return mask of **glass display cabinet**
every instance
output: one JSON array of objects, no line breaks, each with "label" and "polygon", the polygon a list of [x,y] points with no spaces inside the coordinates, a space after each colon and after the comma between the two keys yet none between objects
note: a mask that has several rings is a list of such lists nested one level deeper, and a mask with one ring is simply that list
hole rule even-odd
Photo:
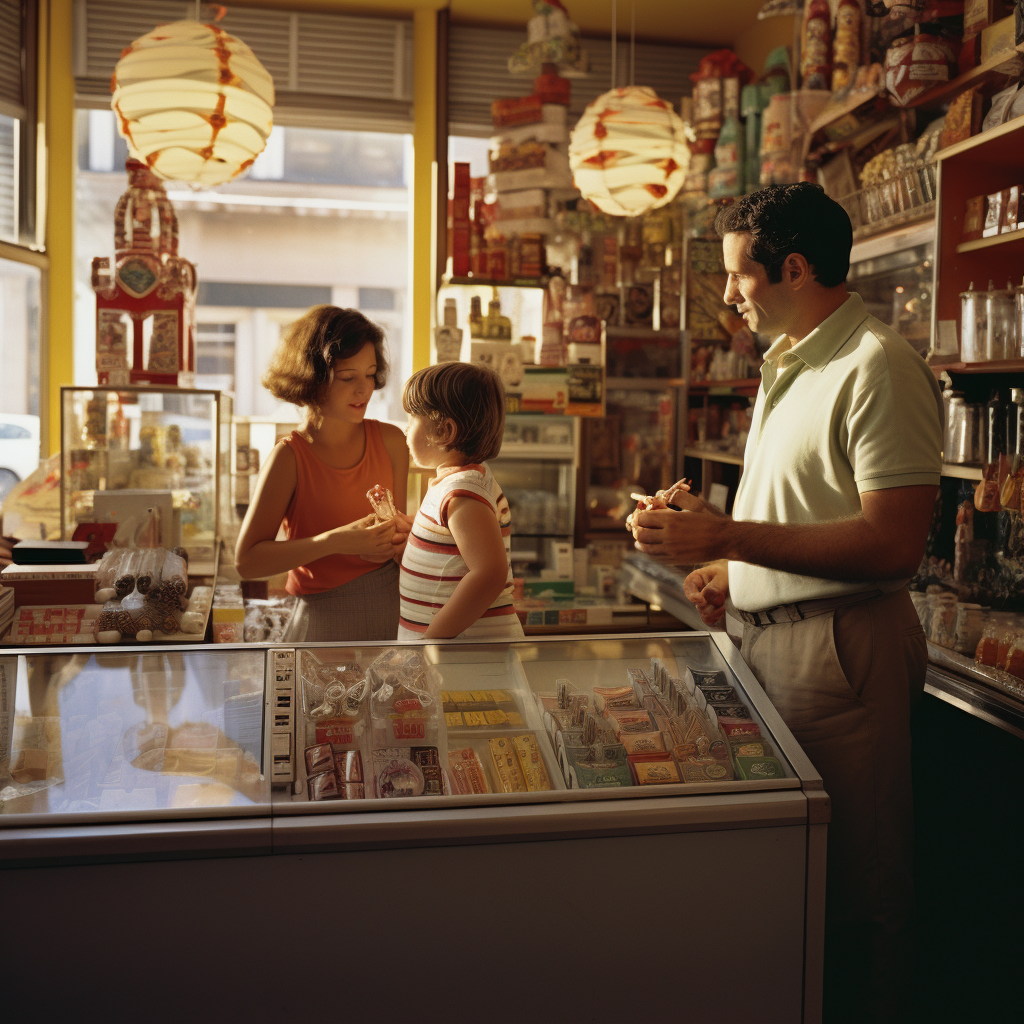
[{"label": "glass display cabinet", "polygon": [[512,560],[516,574],[532,571],[550,561],[544,545],[554,539],[569,541],[573,538],[580,422],[577,417],[558,417],[541,414],[509,414],[506,418],[502,447],[498,456],[489,463],[509,502],[512,518]]},{"label": "glass display cabinet", "polygon": [[230,522],[230,429],[233,403],[231,395],[221,391],[133,386],[61,388],[61,514],[63,537],[71,539],[80,523],[115,522],[125,531],[141,528],[148,508],[159,510],[159,544],[169,548],[181,545],[189,552],[192,575],[211,573],[222,522]]},{"label": "glass display cabinet", "polygon": [[[645,1014],[721,1020],[723,1004],[756,1009],[763,1020],[819,1020],[827,797],[815,772],[726,636],[693,633],[466,642],[119,650],[98,648],[0,657],[0,863],[9,873],[5,909],[19,930],[7,963],[29,990],[57,972],[56,1008],[105,970],[132,999],[141,982],[167,993],[166,1013],[184,1012],[183,997],[223,999],[228,976],[234,1013],[266,1017],[269,1005],[288,1007],[261,982],[284,956],[311,966],[309,936],[353,925],[363,954],[343,993],[349,1014],[369,1019],[387,991],[389,1018],[432,1004],[471,1019],[495,988],[493,935],[531,985],[523,996],[493,1005],[493,1020],[520,1019],[525,998],[544,1019],[592,1019],[602,1012],[632,1019],[641,989]],[[591,984],[594,963],[627,958],[635,946],[650,951],[729,948],[758,921],[758,952],[730,971],[727,997],[718,985],[680,985],[678,970],[650,970],[641,987]],[[304,1012],[327,1012],[332,986],[304,986]],[[182,949],[205,948],[212,924],[225,941],[183,967]],[[75,907],[73,927],[56,928],[49,908]],[[401,959],[402,986],[392,984],[399,935],[413,942]],[[82,941],[108,952],[104,966],[81,954]],[[439,964],[457,951],[459,985]],[[139,913],[157,913],[160,925],[138,931]]]}]

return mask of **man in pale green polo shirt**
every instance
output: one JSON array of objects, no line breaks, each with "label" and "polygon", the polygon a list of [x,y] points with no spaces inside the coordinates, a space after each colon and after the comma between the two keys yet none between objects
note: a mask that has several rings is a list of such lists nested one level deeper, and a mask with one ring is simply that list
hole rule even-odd
[{"label": "man in pale green polo shirt", "polygon": [[703,565],[688,574],[684,588],[708,625],[721,620],[727,595],[745,623],[742,654],[821,775],[833,806],[828,838],[827,926],[825,1003],[827,1020],[901,1019],[900,999],[911,981],[912,825],[909,718],[923,687],[927,658],[925,638],[906,588],[923,555],[941,469],[941,399],[932,371],[905,340],[867,312],[860,297],[845,290],[853,232],[846,212],[814,184],[766,187],[719,212],[717,220],[728,278],[725,302],[736,306],[751,330],[776,339],[766,354],[732,517],[678,488],[667,496],[684,509],[636,513],[633,532],[639,550],[676,566]]}]

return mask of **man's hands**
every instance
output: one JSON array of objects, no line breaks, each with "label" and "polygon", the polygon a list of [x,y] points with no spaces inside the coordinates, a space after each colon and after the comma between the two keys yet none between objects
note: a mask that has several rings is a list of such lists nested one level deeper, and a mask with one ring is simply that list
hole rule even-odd
[{"label": "man's hands", "polygon": [[637,549],[658,560],[675,566],[696,564],[726,558],[726,531],[733,521],[718,509],[686,490],[674,487],[665,494],[665,499],[680,506],[682,511],[667,508],[638,511],[631,516],[631,528]]},{"label": "man's hands", "polygon": [[695,605],[704,623],[712,627],[725,617],[725,602],[728,591],[728,563],[724,560],[718,560],[696,569],[685,578],[683,586],[685,596]]}]

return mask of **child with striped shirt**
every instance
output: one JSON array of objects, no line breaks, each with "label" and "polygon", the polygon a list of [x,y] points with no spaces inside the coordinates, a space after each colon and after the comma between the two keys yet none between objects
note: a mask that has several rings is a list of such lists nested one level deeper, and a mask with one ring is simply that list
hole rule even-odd
[{"label": "child with striped shirt", "polygon": [[414,522],[401,564],[399,639],[428,638],[515,639],[524,635],[513,606],[510,549],[511,518],[508,503],[485,461],[499,454],[504,427],[504,387],[498,375],[485,367],[450,361],[414,373],[404,388],[403,406],[411,416],[406,438],[415,464],[436,470]]}]

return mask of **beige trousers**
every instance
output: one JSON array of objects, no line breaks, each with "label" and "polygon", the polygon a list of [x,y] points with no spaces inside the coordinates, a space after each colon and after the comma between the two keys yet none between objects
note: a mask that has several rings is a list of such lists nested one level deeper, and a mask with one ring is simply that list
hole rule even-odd
[{"label": "beige trousers", "polygon": [[910,749],[910,716],[922,693],[927,663],[926,638],[906,588],[797,621],[743,629],[742,655],[821,776],[833,804],[828,836],[827,884],[826,1009],[833,1005],[832,1019],[890,1019],[899,1003],[900,988],[909,984],[913,963],[909,927],[913,904],[913,820]]}]

